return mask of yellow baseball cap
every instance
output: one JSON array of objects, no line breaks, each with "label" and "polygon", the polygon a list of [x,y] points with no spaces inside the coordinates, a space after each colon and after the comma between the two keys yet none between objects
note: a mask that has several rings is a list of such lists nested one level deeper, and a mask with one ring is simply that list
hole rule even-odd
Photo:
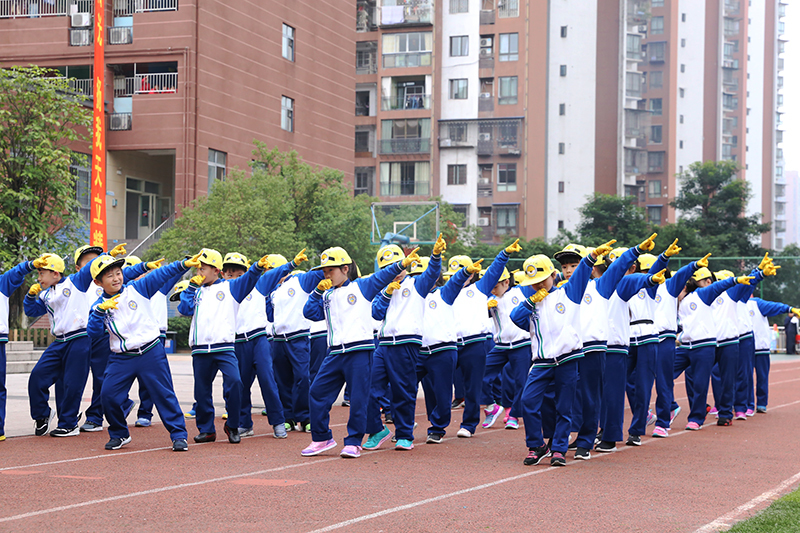
[{"label": "yellow baseball cap", "polygon": [[246,269],[250,267],[250,264],[248,260],[244,255],[237,252],[231,252],[226,254],[223,260],[223,268],[227,265],[238,266],[242,267]]},{"label": "yellow baseball cap", "polygon": [[538,283],[544,280],[555,272],[555,268],[551,260],[547,255],[539,254],[525,260],[522,270],[524,277],[518,284],[522,286],[526,286]]},{"label": "yellow baseball cap", "polygon": [[629,249],[626,247],[619,247],[614,249],[608,254],[607,255],[609,263],[614,261],[627,251]]},{"label": "yellow baseball cap", "polygon": [[734,277],[735,276],[733,272],[729,270],[721,270],[714,273],[717,280],[722,280]]},{"label": "yellow baseball cap", "polygon": [[125,263],[123,267],[128,267],[136,265],[141,263],[142,262],[140,258],[136,256],[131,255],[124,258]]},{"label": "yellow baseball cap", "polygon": [[122,268],[125,264],[126,260],[122,258],[117,258],[104,254],[94,259],[91,264],[90,270],[93,279],[97,280],[101,276],[103,272],[113,267],[117,267]]},{"label": "yellow baseball cap", "polygon": [[39,258],[47,261],[47,264],[39,268],[42,269],[54,271],[59,273],[63,273],[65,269],[65,264],[62,258],[54,254],[49,253],[45,253]]},{"label": "yellow baseball cap", "polygon": [[641,254],[638,258],[639,266],[642,271],[649,271],[657,260],[657,258],[654,254]]},{"label": "yellow baseball cap", "polygon": [[[498,283],[502,282],[506,280],[510,279],[511,275],[506,267],[504,267],[503,271],[499,279],[498,278]],[[486,271],[481,271],[484,272]]]},{"label": "yellow baseball cap", "polygon": [[519,284],[524,278],[525,280],[525,274],[526,273],[521,270],[517,270],[513,272],[513,277],[516,284]]},{"label": "yellow baseball cap", "polygon": [[311,269],[312,270],[317,270],[328,267],[348,265],[353,262],[348,253],[342,247],[332,247],[323,251],[320,257],[321,264],[318,266]]},{"label": "yellow baseball cap", "polygon": [[173,294],[169,296],[169,301],[174,302],[180,300],[180,293],[187,289],[189,285],[189,280],[182,280],[175,285]]},{"label": "yellow baseball cap", "polygon": [[280,254],[269,254],[267,258],[268,264],[268,269],[276,268],[284,265],[288,263],[286,257]]},{"label": "yellow baseball cap", "polygon": [[221,255],[218,251],[211,249],[205,248],[201,250],[199,260],[200,262],[205,264],[216,268],[221,269],[223,265],[223,259]]},{"label": "yellow baseball cap", "polygon": [[103,254],[104,252],[103,248],[99,246],[83,245],[75,250],[73,257],[76,266],[82,255],[92,253],[99,255]]},{"label": "yellow baseball cap", "polygon": [[451,258],[448,263],[448,269],[444,274],[448,276],[452,276],[462,268],[473,265],[471,258],[465,255],[456,255]]},{"label": "yellow baseball cap", "polygon": [[403,260],[405,258],[405,254],[398,245],[390,244],[379,249],[377,253],[377,259],[378,267],[382,269],[387,266]]},{"label": "yellow baseball cap", "polygon": [[554,254],[553,258],[561,264],[568,263],[577,263],[588,254],[585,247],[579,244],[570,243],[562,250]]},{"label": "yellow baseball cap", "polygon": [[692,277],[695,281],[700,281],[704,279],[712,278],[712,273],[707,267],[702,267],[695,271]]},{"label": "yellow baseball cap", "polygon": [[420,274],[424,272],[428,268],[430,261],[430,257],[425,256],[414,262],[410,265],[410,275]]}]

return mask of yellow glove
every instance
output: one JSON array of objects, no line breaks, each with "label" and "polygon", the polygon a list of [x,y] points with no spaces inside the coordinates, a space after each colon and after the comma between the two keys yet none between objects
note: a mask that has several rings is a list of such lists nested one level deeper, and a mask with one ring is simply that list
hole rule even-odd
[{"label": "yellow glove", "polygon": [[505,248],[505,252],[508,254],[521,251],[522,247],[517,243],[519,243],[519,239],[517,239],[511,244]]},{"label": "yellow glove", "polygon": [[400,289],[401,285],[401,283],[397,281],[392,281],[386,288],[386,293],[389,295],[393,294],[394,291]]},{"label": "yellow glove", "polygon": [[471,265],[466,267],[468,273],[471,274],[475,274],[480,272],[483,259],[481,259]]},{"label": "yellow glove", "polygon": [[269,265],[269,261],[268,260],[269,254],[268,254],[264,256],[257,262],[257,266],[262,269],[266,269]]},{"label": "yellow glove", "polygon": [[190,280],[190,284],[195,284],[193,285],[201,286],[205,280],[205,276],[199,275],[194,275]]},{"label": "yellow glove", "polygon": [[200,264],[199,258],[201,257],[201,253],[198,253],[189,259],[185,260],[184,263],[185,267],[190,268],[194,268],[199,267],[201,263]]},{"label": "yellow glove", "polygon": [[118,305],[117,299],[122,295],[118,293],[110,298],[106,299],[96,307],[99,309],[105,311],[112,309],[118,309]]},{"label": "yellow glove", "polygon": [[662,269],[661,271],[651,276],[652,281],[658,284],[662,284],[666,281],[666,277],[665,275],[666,269]]},{"label": "yellow glove", "polygon": [[111,250],[109,251],[109,255],[116,258],[116,257],[127,254],[126,248],[124,247],[128,244],[127,243],[123,243],[116,246]]},{"label": "yellow glove", "polygon": [[419,248],[415,248],[411,253],[402,260],[402,268],[406,268],[414,262],[420,260],[418,253]]},{"label": "yellow glove", "polygon": [[678,239],[675,239],[674,241],[668,248],[664,253],[667,257],[671,257],[678,254],[678,253],[683,249],[678,246],[677,247]]},{"label": "yellow glove", "polygon": [[488,309],[493,309],[497,308],[498,304],[498,302],[494,299],[490,299],[492,300],[488,300],[487,305]]},{"label": "yellow glove", "polygon": [[28,294],[29,296],[34,297],[35,297],[43,290],[39,283],[34,283],[29,289]]},{"label": "yellow glove", "polygon": [[296,254],[296,255],[293,260],[294,265],[296,266],[303,262],[308,261],[308,258],[306,254],[305,255],[306,247]]},{"label": "yellow glove", "polygon": [[770,264],[765,266],[763,270],[764,275],[767,276],[775,276],[777,273],[777,269],[782,268],[779,266],[775,266],[774,264],[770,263]]},{"label": "yellow glove", "polygon": [[800,308],[791,308],[790,311],[793,314],[799,318],[800,318]]},{"label": "yellow glove", "polygon": [[736,282],[737,284],[750,285],[750,280],[755,279],[753,276],[741,276],[736,278]]},{"label": "yellow glove", "polygon": [[762,271],[767,265],[772,263],[772,259],[768,257],[768,252],[766,252],[758,268]]},{"label": "yellow glove", "polygon": [[704,257],[697,261],[697,262],[698,267],[703,267],[708,268],[708,261],[709,257],[713,254],[709,253],[704,256]]},{"label": "yellow glove", "polygon": [[157,269],[161,267],[165,261],[165,258],[162,258],[156,261],[146,263],[146,266],[148,270],[153,270]]},{"label": "yellow glove", "polygon": [[441,232],[438,236],[436,241],[433,247],[433,255],[441,255],[441,253],[445,251],[447,246],[446,242],[443,238]]},{"label": "yellow glove", "polygon": [[596,247],[593,253],[596,259],[607,254],[612,251],[614,245],[617,241],[613,239],[597,247]]},{"label": "yellow glove", "polygon": [[534,304],[538,303],[542,301],[549,295],[549,290],[542,288],[535,293],[529,297],[529,301]]},{"label": "yellow glove", "polygon": [[33,264],[34,268],[38,269],[43,267],[47,265],[48,263],[47,259],[46,258],[51,254],[43,254],[43,255],[33,261]]},{"label": "yellow glove", "polygon": [[645,252],[654,250],[655,244],[655,239],[658,234],[654,232],[649,238],[644,241],[638,246],[641,251]]},{"label": "yellow glove", "polygon": [[317,284],[317,289],[323,292],[332,288],[332,281],[328,279],[323,279]]}]

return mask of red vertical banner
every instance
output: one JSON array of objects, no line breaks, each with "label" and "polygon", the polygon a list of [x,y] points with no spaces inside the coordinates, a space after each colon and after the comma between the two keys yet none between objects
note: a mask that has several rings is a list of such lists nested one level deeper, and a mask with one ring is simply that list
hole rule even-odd
[{"label": "red vertical banner", "polygon": [[106,207],[106,157],[105,134],[104,91],[105,68],[104,49],[105,24],[104,19],[105,12],[104,5],[104,0],[95,0],[94,49],[94,95],[93,118],[92,149],[91,215],[90,220],[90,243],[94,246],[101,246],[105,251],[107,238]]}]

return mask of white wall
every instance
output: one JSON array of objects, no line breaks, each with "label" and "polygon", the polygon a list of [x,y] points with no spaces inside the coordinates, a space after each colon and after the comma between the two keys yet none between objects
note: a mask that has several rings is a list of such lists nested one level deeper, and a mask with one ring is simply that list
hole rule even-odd
[{"label": "white wall", "polygon": [[748,14],[751,21],[748,28],[749,36],[747,70],[749,77],[747,81],[747,106],[749,113],[746,120],[747,124],[746,144],[748,148],[746,158],[748,167],[745,176],[750,185],[753,196],[747,204],[747,215],[762,213],[762,203],[764,195],[771,196],[771,190],[764,190],[763,161],[764,156],[772,158],[772,154],[763,154],[763,122],[764,118],[765,44],[766,6],[764,1],[759,2],[751,2]]},{"label": "white wall", "polygon": [[[550,45],[548,63],[549,74],[548,103],[548,124],[547,141],[548,147],[546,217],[546,239],[558,236],[558,221],[563,220],[565,229],[574,230],[580,220],[578,209],[586,202],[586,196],[594,193],[595,115],[597,0],[558,0],[550,2]],[[564,116],[559,115],[559,106],[562,102],[566,104],[566,112]],[[567,65],[566,77],[559,76],[561,64]],[[557,153],[560,142],[565,143],[565,155]],[[559,193],[557,184],[563,180],[566,192]],[[561,26],[568,26],[566,39],[561,37]]]}]

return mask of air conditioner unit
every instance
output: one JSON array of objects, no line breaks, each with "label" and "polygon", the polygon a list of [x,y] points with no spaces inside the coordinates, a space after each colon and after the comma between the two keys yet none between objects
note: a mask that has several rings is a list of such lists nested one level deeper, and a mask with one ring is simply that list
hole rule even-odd
[{"label": "air conditioner unit", "polygon": [[479,133],[478,137],[479,141],[491,141],[491,133]]},{"label": "air conditioner unit", "polygon": [[441,139],[440,144],[441,147],[450,147],[451,145],[451,139]]},{"label": "air conditioner unit", "polygon": [[480,98],[482,98],[487,99],[492,98],[492,93],[486,92],[480,94]]},{"label": "air conditioner unit", "polygon": [[88,30],[79,30],[75,31],[70,31],[70,46],[88,46],[92,44],[92,33]]},{"label": "air conditioner unit", "polygon": [[647,31],[647,25],[639,25],[638,28],[638,32],[641,33],[646,33]]},{"label": "air conditioner unit", "polygon": [[82,28],[91,26],[91,13],[76,13],[71,15],[71,26],[77,28]]},{"label": "air conditioner unit", "polygon": [[493,57],[493,52],[491,48],[481,48],[480,53],[480,57],[483,58],[489,57]]},{"label": "air conditioner unit", "polygon": [[480,47],[491,47],[492,45],[492,38],[481,38],[480,41]]},{"label": "air conditioner unit", "polygon": [[120,114],[113,114],[110,116],[111,120],[109,130],[114,131],[123,131],[132,129],[131,124],[131,115],[126,113],[122,113]]},{"label": "air conditioner unit", "polygon": [[478,184],[481,185],[485,186],[487,185],[491,185],[491,179],[489,178],[479,178],[479,180]]},{"label": "air conditioner unit", "polygon": [[490,226],[490,219],[487,217],[480,217],[482,218],[478,218],[478,223],[476,224],[480,227],[486,227]]}]

